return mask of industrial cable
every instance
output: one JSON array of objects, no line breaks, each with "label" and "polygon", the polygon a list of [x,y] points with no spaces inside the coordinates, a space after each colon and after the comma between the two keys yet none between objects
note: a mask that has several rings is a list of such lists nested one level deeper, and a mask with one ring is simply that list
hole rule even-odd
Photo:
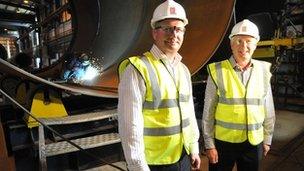
[{"label": "industrial cable", "polygon": [[82,148],[81,147],[70,140],[66,138],[55,130],[49,126],[45,124],[37,118],[29,111],[15,100],[1,89],[0,88],[0,93],[7,97],[8,99],[14,103],[23,110],[35,120],[49,130],[58,136],[63,140],[69,143],[78,149],[82,152],[90,157],[91,157],[103,163],[111,166],[117,169],[123,171],[127,171],[123,169],[102,159],[96,155],[88,152]]}]

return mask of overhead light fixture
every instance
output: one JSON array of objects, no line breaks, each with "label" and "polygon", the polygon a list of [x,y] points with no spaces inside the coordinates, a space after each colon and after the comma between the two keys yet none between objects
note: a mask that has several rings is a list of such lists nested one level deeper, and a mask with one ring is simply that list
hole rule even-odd
[{"label": "overhead light fixture", "polygon": [[30,2],[27,0],[22,1],[27,4]]}]

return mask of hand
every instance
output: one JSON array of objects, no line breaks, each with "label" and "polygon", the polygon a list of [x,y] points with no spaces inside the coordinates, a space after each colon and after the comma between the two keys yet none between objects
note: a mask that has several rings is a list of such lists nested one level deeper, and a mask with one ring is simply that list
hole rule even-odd
[{"label": "hand", "polygon": [[218,153],[216,149],[214,148],[210,149],[208,149],[206,150],[206,154],[209,160],[209,162],[213,164],[218,163]]},{"label": "hand", "polygon": [[193,170],[199,170],[200,168],[200,162],[201,164],[200,156],[197,154],[191,154],[190,158],[191,156],[191,165]]},{"label": "hand", "polygon": [[270,149],[270,145],[264,144],[263,145],[263,154],[266,158],[266,156]]}]

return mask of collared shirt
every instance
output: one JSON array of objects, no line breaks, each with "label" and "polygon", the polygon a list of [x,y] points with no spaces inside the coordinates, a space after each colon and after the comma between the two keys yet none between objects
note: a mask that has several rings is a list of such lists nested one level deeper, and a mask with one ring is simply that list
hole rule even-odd
[{"label": "collared shirt", "polygon": [[[119,132],[126,160],[130,171],[145,171],[149,170],[145,157],[144,149],[143,132],[144,124],[143,120],[142,107],[145,97],[146,88],[145,83],[138,71],[130,64],[125,70],[120,79],[120,83],[118,88],[119,94],[118,111],[119,115],[118,119],[119,123]],[[163,61],[172,74],[176,68],[176,66],[180,63],[182,58],[179,54],[171,61],[169,61],[164,53],[155,45],[153,45],[150,51],[154,57]],[[196,131],[193,132],[197,138],[197,141],[192,143],[190,150],[190,154],[198,154],[199,152],[198,143],[199,131],[197,127],[192,129]],[[192,91],[191,89],[190,96],[190,101],[193,101]],[[193,107],[193,116],[189,117],[195,117],[194,106]],[[196,125],[195,123],[190,125]]]},{"label": "collared shirt", "polygon": [[[214,140],[214,136],[215,110],[218,102],[218,98],[216,86],[213,81],[209,76],[207,80],[207,85],[206,85],[204,105],[202,124],[203,130],[203,135],[205,144],[205,148],[208,149],[215,148]],[[275,119],[275,113],[272,94],[271,86],[269,86],[265,98],[265,108],[266,114],[265,119],[263,124],[264,130],[264,139],[263,143],[266,144],[271,145],[272,138],[273,134]],[[233,57],[230,57],[229,60],[236,73],[244,85],[247,85],[247,83],[251,74],[252,70],[254,66],[252,63],[242,70],[240,68]]]}]

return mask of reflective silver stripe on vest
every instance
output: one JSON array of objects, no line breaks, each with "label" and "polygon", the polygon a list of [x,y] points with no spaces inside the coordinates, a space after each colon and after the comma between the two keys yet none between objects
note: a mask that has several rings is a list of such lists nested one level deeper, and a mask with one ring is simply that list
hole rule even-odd
[{"label": "reflective silver stripe on vest", "polygon": [[270,82],[269,77],[268,79],[268,74],[267,73],[269,72],[265,65],[262,65],[263,71],[264,75],[263,73],[263,77],[264,81],[263,79],[264,86],[263,84],[264,90],[264,94],[267,94]]},{"label": "reflective silver stripe on vest", "polygon": [[[177,99],[165,99],[161,100],[161,93],[160,88],[158,84],[156,75],[153,69],[151,64],[146,56],[144,56],[141,58],[147,67],[151,84],[153,94],[153,101],[145,101],[143,105],[143,108],[146,109],[150,109],[167,108],[178,107],[178,103]],[[182,102],[188,102],[190,97],[190,95],[179,94],[179,101]],[[185,71],[185,68],[184,69]]]},{"label": "reflective silver stripe on vest", "polygon": [[245,125],[247,124],[242,124],[230,123],[218,120],[216,120],[216,125],[229,129],[240,130],[245,130],[252,131],[260,129],[262,127],[262,123],[251,124]]},{"label": "reflective silver stripe on vest", "polygon": [[[156,101],[145,101],[143,105],[143,108],[146,109],[152,109],[165,108],[169,108],[178,107],[178,103],[176,99],[164,99],[160,101],[158,102],[160,103],[156,103]],[[190,97],[189,95],[183,95],[181,94],[179,98],[180,98],[180,102],[188,102]]]},{"label": "reflective silver stripe on vest", "polygon": [[175,99],[165,99],[163,100],[158,103],[155,101],[145,101],[143,105],[143,108],[146,109],[151,109],[166,108],[176,107],[178,106],[177,104],[177,100]]},{"label": "reflective silver stripe on vest", "polygon": [[264,104],[262,99],[254,98],[246,98],[248,99],[242,98],[231,98],[219,97],[219,103],[233,105],[262,105]]},{"label": "reflective silver stripe on vest", "polygon": [[[157,77],[153,70],[151,65],[146,56],[144,56],[141,58],[142,60],[145,64],[148,70],[149,75],[152,89],[153,95],[153,100],[155,104],[154,105],[157,105],[161,103],[160,101],[161,97],[161,92],[159,86],[157,82]],[[155,109],[156,106],[154,106]]]},{"label": "reflective silver stripe on vest", "polygon": [[[144,136],[168,136],[177,134],[182,133],[182,130],[180,125],[176,125],[176,126],[169,127],[157,128],[144,128]],[[182,120],[182,128],[184,128],[190,125],[190,121],[189,118]]]},{"label": "reflective silver stripe on vest", "polygon": [[[179,65],[182,65],[184,72],[187,78],[187,81],[188,85],[187,85],[189,89],[189,93],[191,89],[190,85],[191,86],[193,86],[188,83],[191,82],[191,75],[185,73],[188,73],[188,70],[185,65],[181,64]],[[180,72],[179,74],[181,74]]]},{"label": "reflective silver stripe on vest", "polygon": [[226,95],[224,90],[225,90],[224,84],[222,71],[221,66],[221,62],[217,62],[216,64],[215,62],[216,73],[218,82],[218,86],[220,93],[222,97],[225,97]]},{"label": "reflective silver stripe on vest", "polygon": [[219,103],[231,105],[263,105],[264,103],[265,102],[261,99],[257,98],[226,98],[223,77],[221,66],[221,64],[223,63],[219,62],[215,64],[216,69],[217,73],[218,87],[220,92]]}]

